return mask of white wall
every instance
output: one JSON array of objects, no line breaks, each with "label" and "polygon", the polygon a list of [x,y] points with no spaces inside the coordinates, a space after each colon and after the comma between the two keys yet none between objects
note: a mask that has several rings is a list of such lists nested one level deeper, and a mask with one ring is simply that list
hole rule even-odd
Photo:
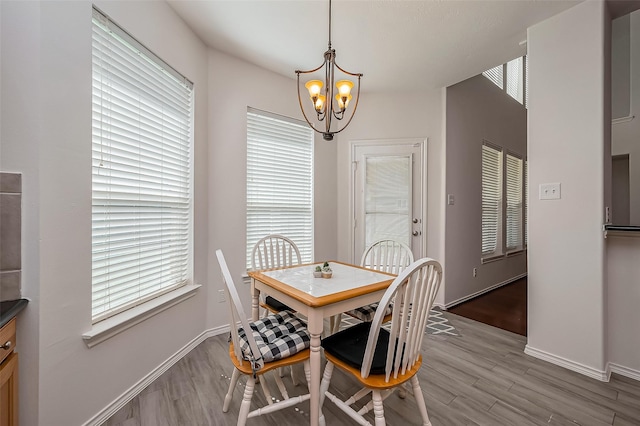
[{"label": "white wall", "polygon": [[[378,139],[427,138],[427,195],[426,231],[423,235],[426,256],[436,259],[444,266],[443,289],[445,285],[447,274],[444,255],[444,216],[443,212],[445,159],[443,120],[444,90],[439,89],[425,92],[384,94],[380,93],[364,93],[360,101],[356,115],[348,128],[334,138],[334,142],[323,142],[327,144],[335,144],[338,150],[337,173],[339,185],[337,189],[338,203],[338,225],[337,230],[338,260],[353,262],[351,256],[349,202],[350,156],[350,141]],[[444,291],[441,290],[435,303],[441,304]],[[363,84],[367,83],[364,77]]]},{"label": "white wall", "polygon": [[207,200],[207,49],[164,2],[96,2],[97,6],[147,46],[194,82],[196,94],[195,119],[195,282],[205,285],[196,296],[90,349],[82,343],[81,334],[91,328],[91,162],[91,2],[53,2],[21,3],[2,2],[2,169],[24,172],[25,216],[23,222],[24,295],[34,299],[19,321],[20,349],[20,423],[27,425],[73,425],[85,422],[203,331],[205,323],[207,288],[207,234],[197,232],[207,226],[207,204],[196,200]]},{"label": "white wall", "polygon": [[[607,33],[609,19],[604,2],[585,2],[528,29],[529,72],[528,149],[530,189],[529,221],[528,338],[527,353],[550,359],[595,376],[601,376],[605,366],[606,301],[605,297],[606,255],[602,230],[605,202],[605,161],[611,153],[607,149],[610,117],[607,111],[609,91],[605,73],[609,40]],[[561,182],[562,200],[538,201],[538,185],[551,182]]]},{"label": "white wall", "polygon": [[[525,158],[527,142],[527,111],[522,105],[482,75],[479,75],[447,88],[446,124],[447,130],[446,161],[446,194],[454,195],[455,205],[446,205],[446,232],[447,283],[445,295],[445,304],[449,305],[502,283],[506,283],[526,273],[526,252],[484,264],[481,263],[482,167],[482,147],[483,139]],[[477,268],[477,276],[473,277],[473,268]]]},{"label": "white wall", "polygon": [[[215,249],[222,249],[237,286],[242,282],[241,276],[246,273],[245,261],[246,233],[246,116],[247,106],[298,119],[303,119],[299,108],[293,70],[289,79],[225,54],[211,50],[208,55],[209,64],[210,106],[208,123],[211,143],[209,155],[210,170],[209,183],[210,225],[209,232],[210,242],[209,261],[212,266],[212,279],[215,290],[223,288],[215,254]],[[314,217],[315,223],[314,258],[319,259],[332,259],[336,257],[336,142],[324,142],[321,135],[316,133],[314,151],[315,162],[314,179]],[[228,323],[226,305],[211,303],[207,323],[210,327]],[[250,308],[248,285],[243,300],[245,310]]]},{"label": "white wall", "polygon": [[[630,46],[631,86],[630,90],[631,96],[630,115],[636,117],[631,120],[615,123],[612,127],[612,155],[629,154],[629,189],[630,225],[640,225],[640,100],[640,12],[633,12],[625,19],[630,19]],[[614,68],[614,73],[618,72]]]}]

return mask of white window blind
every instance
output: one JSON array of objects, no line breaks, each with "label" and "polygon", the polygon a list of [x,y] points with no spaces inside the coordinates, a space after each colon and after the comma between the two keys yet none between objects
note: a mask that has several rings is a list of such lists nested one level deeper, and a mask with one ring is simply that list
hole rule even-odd
[{"label": "white window blind", "polygon": [[508,153],[506,156],[506,250],[513,250],[522,248],[523,244],[523,160]]},{"label": "white window blind", "polygon": [[526,107],[528,106],[528,58],[524,56],[512,60],[505,64],[500,65],[483,72],[482,74],[497,86]]},{"label": "white window blind", "polygon": [[179,287],[190,279],[191,257],[191,158],[193,107],[193,85],[94,8],[92,32],[92,317],[94,323]]},{"label": "white window blind", "polygon": [[482,253],[484,257],[498,251],[498,237],[500,226],[501,215],[502,181],[502,154],[500,150],[483,143],[482,148]]},{"label": "white window blind", "polygon": [[412,156],[365,156],[365,220],[366,224],[365,247],[380,239],[392,239],[410,245],[411,241],[411,214],[412,208],[411,204],[412,192]]},{"label": "white window blind", "polygon": [[246,259],[247,269],[251,269],[251,252],[256,242],[261,238],[269,234],[280,234],[292,239],[299,249],[302,263],[308,263],[313,261],[313,131],[302,122],[249,108],[247,112],[247,214]]},{"label": "white window blind", "polygon": [[523,58],[524,64],[524,89],[525,95],[524,104],[527,109],[529,105],[529,91],[530,93],[529,85],[529,81],[528,77],[529,73],[529,58],[526,54]]},{"label": "white window blind", "polygon": [[520,103],[523,104],[524,100],[524,77],[523,58],[519,57],[507,63],[506,86],[506,92]]},{"label": "white window blind", "polygon": [[503,89],[504,82],[503,81],[503,64],[500,65],[483,72],[482,74],[501,89]]}]

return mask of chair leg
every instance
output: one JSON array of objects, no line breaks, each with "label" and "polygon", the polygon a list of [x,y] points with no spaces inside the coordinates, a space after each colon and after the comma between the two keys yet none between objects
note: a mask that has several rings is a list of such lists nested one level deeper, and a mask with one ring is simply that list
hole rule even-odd
[{"label": "chair leg", "polygon": [[327,361],[323,375],[320,387],[320,398],[319,407],[321,412],[325,398],[325,392],[328,390],[334,368],[334,364],[329,361]]},{"label": "chair leg", "polygon": [[298,384],[297,380],[294,373],[294,365],[290,366],[290,373],[293,386],[297,386]]},{"label": "chair leg", "polygon": [[[325,397],[325,393],[328,389],[332,374],[334,366],[331,362],[327,362],[323,375],[320,387],[320,392],[319,411],[320,415],[319,422],[319,426],[325,426],[326,424],[325,418],[322,410]],[[307,380],[309,388],[311,380],[310,368],[308,362],[305,362],[305,373],[307,376]]]},{"label": "chair leg", "polygon": [[250,411],[250,405],[255,385],[255,379],[250,374],[247,378],[247,380],[244,393],[243,398],[238,416],[237,426],[244,426],[246,423],[248,415]]},{"label": "chair leg", "polygon": [[338,313],[340,314],[335,315],[330,318],[331,330],[331,334],[334,334],[340,330],[340,329],[342,314]]},{"label": "chair leg", "polygon": [[398,390],[398,394],[399,398],[404,399],[406,398],[407,394],[407,387],[406,389],[407,383],[403,383],[403,384],[399,386]]},{"label": "chair leg", "polygon": [[374,415],[375,419],[375,426],[385,426],[386,424],[383,405],[382,398],[380,391],[374,390],[372,393],[372,398]]},{"label": "chair leg", "polygon": [[223,406],[223,411],[224,413],[228,412],[229,407],[233,396],[233,393],[235,390],[240,373],[235,367],[231,378],[231,379],[228,391],[225,397],[225,398]]},{"label": "chair leg", "polygon": [[422,393],[417,375],[415,375],[411,378],[411,382],[413,390],[413,394],[417,405],[422,417],[423,421],[423,426],[432,426],[427,412],[427,409],[423,394]]},{"label": "chair leg", "polygon": [[[273,398],[269,387],[266,379],[266,375],[262,375],[262,377],[258,376],[255,380],[255,383],[258,383],[262,389],[264,395],[266,400],[269,405],[273,404],[274,398]],[[278,374],[277,370],[276,372],[275,370],[274,374]]]},{"label": "chair leg", "polygon": [[309,360],[306,360],[303,364],[304,371],[305,377],[307,384],[307,388],[310,389],[311,385],[310,386],[311,380],[311,375],[310,364]]}]

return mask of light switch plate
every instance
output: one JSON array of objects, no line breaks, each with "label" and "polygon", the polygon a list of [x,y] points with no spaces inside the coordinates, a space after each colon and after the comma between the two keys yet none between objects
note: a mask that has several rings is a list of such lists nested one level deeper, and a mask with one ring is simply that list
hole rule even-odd
[{"label": "light switch plate", "polygon": [[546,200],[561,199],[561,183],[547,183],[545,184],[539,184],[539,200]]},{"label": "light switch plate", "polygon": [[455,203],[455,198],[453,194],[448,194],[447,199],[447,204],[450,205],[454,205]]}]

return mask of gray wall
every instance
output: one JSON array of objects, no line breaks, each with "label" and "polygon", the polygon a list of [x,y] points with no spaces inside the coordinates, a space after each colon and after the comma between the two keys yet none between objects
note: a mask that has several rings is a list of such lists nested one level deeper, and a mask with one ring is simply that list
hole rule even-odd
[{"label": "gray wall", "polygon": [[[525,158],[527,137],[527,113],[525,108],[482,75],[478,75],[446,89],[446,193],[454,196],[455,204],[446,206],[445,256],[447,260],[447,284],[445,288],[445,302],[447,306],[526,273],[526,257],[524,253],[481,265],[481,150],[483,138]],[[472,269],[477,267],[477,276],[473,278]]]}]

